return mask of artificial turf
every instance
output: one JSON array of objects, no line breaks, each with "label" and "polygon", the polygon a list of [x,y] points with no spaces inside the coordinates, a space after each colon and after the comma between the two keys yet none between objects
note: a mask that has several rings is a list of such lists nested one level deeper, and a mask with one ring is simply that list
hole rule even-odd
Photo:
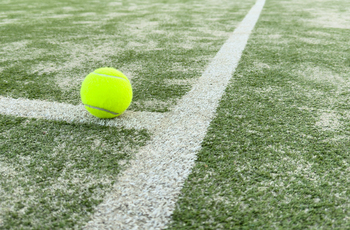
[{"label": "artificial turf", "polygon": [[89,125],[21,118],[0,115],[0,229],[68,229],[81,227],[89,218],[94,211],[94,207],[102,201],[105,195],[112,187],[119,172],[127,165],[137,148],[145,144],[151,135],[145,130],[136,130]]},{"label": "artificial turf", "polygon": [[[349,137],[349,74],[350,70],[348,14],[349,2],[338,0],[282,1],[267,0],[264,11],[253,33],[237,70],[205,138],[194,169],[185,185],[169,229],[304,229],[349,228]],[[86,74],[101,66],[112,66],[120,69],[130,77],[134,88],[134,101],[130,110],[165,112],[190,89],[191,79],[198,77],[237,24],[244,16],[255,1],[145,1],[59,1],[0,1],[0,95],[78,104],[80,83]],[[94,208],[113,185],[115,177],[123,168],[136,150],[149,139],[150,133],[142,131],[2,116],[0,122],[0,229],[44,229],[80,227],[87,221]]]},{"label": "artificial turf", "polygon": [[[217,111],[216,117],[212,122],[193,170],[184,186],[168,229],[350,229],[349,215],[350,211],[350,173],[349,169],[350,159],[350,116],[349,92],[350,88],[349,41],[350,33],[344,20],[345,15],[350,13],[349,3],[345,1],[297,1],[287,1],[267,0],[264,9],[247,45],[239,65]],[[333,20],[332,25],[327,20]]]},{"label": "artificial turf", "polygon": [[[66,0],[62,1],[14,0],[12,1],[0,1],[0,96],[41,100],[74,104],[80,104],[79,93],[81,82],[88,73],[99,67],[108,66],[118,68],[130,78],[133,86],[134,98],[129,110],[157,112],[167,112],[190,89],[194,79],[199,77],[210,60],[253,4],[255,0],[243,1],[234,1],[224,0],[220,2],[209,0],[199,2],[179,0],[146,0],[118,1],[102,0],[98,1]],[[118,174],[127,164],[139,147],[145,144],[152,134],[144,130],[125,129],[85,124],[79,124],[4,116],[0,116],[0,229],[59,229],[80,228],[89,220],[95,209],[112,187]]]},{"label": "artificial turf", "polygon": [[[213,57],[233,29],[241,20],[254,2],[253,0],[236,2],[225,0],[221,4],[208,0],[199,2],[194,1],[174,0],[170,1],[152,0],[112,1],[108,0],[94,1],[71,0],[59,1],[50,0],[46,1],[34,0],[29,1],[16,0],[0,2],[0,37],[0,94],[4,96],[55,101],[76,104],[80,103],[79,92],[82,81],[87,74],[98,68],[107,66],[119,69],[131,79],[134,91],[133,105],[128,109],[138,111],[167,112],[191,87],[191,79],[199,77],[210,59]],[[180,85],[171,80],[184,80]]]}]

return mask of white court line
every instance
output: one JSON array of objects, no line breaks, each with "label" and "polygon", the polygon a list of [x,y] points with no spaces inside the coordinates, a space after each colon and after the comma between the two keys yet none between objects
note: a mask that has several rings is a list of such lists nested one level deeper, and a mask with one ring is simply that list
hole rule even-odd
[{"label": "white court line", "polygon": [[178,104],[163,120],[161,125],[151,141],[137,153],[129,168],[122,174],[118,175],[118,181],[115,185],[111,194],[107,195],[103,203],[99,205],[93,218],[85,227],[85,229],[160,229],[165,228],[175,207],[175,203],[182,187],[194,164],[197,154],[201,147],[201,143],[206,134],[207,129],[214,115],[220,99],[238,64],[251,32],[254,27],[265,4],[265,0],[258,0],[215,57],[192,90],[181,99]]},{"label": "white court line", "polygon": [[72,122],[87,123],[108,126],[122,126],[126,128],[147,129],[152,130],[160,124],[160,122],[165,115],[163,113],[145,112],[136,112],[126,111],[125,113],[114,119],[102,119],[96,118],[87,112],[83,105],[73,105],[69,104],[37,100],[21,99],[16,99],[0,96],[0,114],[24,117],[34,118]]}]

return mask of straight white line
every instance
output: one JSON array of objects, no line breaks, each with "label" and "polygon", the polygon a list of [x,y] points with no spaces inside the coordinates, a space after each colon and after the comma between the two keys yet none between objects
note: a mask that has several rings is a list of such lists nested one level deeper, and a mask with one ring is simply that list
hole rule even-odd
[{"label": "straight white line", "polygon": [[136,112],[126,111],[125,113],[114,119],[102,119],[96,118],[87,112],[83,105],[73,105],[69,104],[37,100],[21,99],[16,99],[0,96],[0,114],[23,117],[44,119],[70,122],[87,123],[114,127],[121,126],[126,128],[147,129],[152,130],[160,124],[160,122],[165,115],[163,113],[145,112]]},{"label": "straight white line", "polygon": [[165,228],[175,207],[175,203],[185,180],[189,174],[193,165],[208,127],[214,115],[220,99],[238,64],[251,32],[254,27],[265,4],[265,0],[258,0],[256,3],[217,54],[192,90],[181,99],[177,107],[167,115],[150,143],[139,151],[129,167],[123,174],[118,176],[118,180],[112,193],[108,195],[102,204],[98,206],[92,220],[86,225],[84,229],[160,229]]}]

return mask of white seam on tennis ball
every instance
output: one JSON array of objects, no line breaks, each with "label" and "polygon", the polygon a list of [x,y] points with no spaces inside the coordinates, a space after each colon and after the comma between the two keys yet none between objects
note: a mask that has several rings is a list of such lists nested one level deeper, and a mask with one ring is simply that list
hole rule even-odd
[{"label": "white seam on tennis ball", "polygon": [[0,114],[23,117],[43,119],[52,120],[81,123],[96,124],[104,126],[120,127],[153,130],[160,122],[164,116],[164,113],[148,112],[140,112],[126,111],[115,119],[100,119],[93,116],[85,109],[83,105],[74,105],[63,103],[24,99],[22,98],[17,99],[0,96]]},{"label": "white seam on tennis ball", "polygon": [[96,209],[91,221],[86,225],[84,229],[164,229],[169,221],[182,187],[192,168],[197,154],[201,147],[201,143],[206,134],[207,129],[214,115],[220,99],[237,66],[250,34],[258,19],[266,0],[258,0],[230,37],[222,47],[189,93],[182,97],[177,106],[166,116],[150,142],[137,153],[129,168],[117,177],[117,182],[114,186],[113,190]]},{"label": "white seam on tennis ball", "polygon": [[100,75],[98,76],[110,77],[125,80],[123,81],[127,81],[127,79],[124,79],[126,78],[116,76],[103,74],[93,72],[93,74]]},{"label": "white seam on tennis ball", "polygon": [[109,113],[114,114],[112,115],[117,115],[120,113],[116,113],[105,109],[93,106],[86,104],[84,104],[84,105],[89,107],[95,109]]}]

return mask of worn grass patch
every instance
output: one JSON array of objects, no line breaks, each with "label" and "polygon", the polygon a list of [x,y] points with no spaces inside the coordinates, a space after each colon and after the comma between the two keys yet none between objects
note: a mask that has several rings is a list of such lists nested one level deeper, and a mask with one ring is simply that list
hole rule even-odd
[{"label": "worn grass patch", "polygon": [[[182,96],[192,88],[190,84],[169,84],[169,79],[189,79],[199,77],[208,61],[212,58],[235,27],[241,20],[254,2],[254,0],[245,1],[213,0],[195,1],[173,0],[172,1],[152,0],[113,1],[107,0],[96,1],[92,0],[56,1],[52,0],[44,1],[35,0],[29,1],[16,0],[0,2],[1,11],[0,16],[0,87],[1,95],[17,98],[42,99],[76,104],[80,103],[79,91],[82,80],[90,72],[99,67],[108,66],[118,68],[128,76],[130,76],[134,90],[134,101],[129,110],[166,112]],[[158,101],[150,104],[149,101]]]},{"label": "worn grass patch", "polygon": [[[349,82],[350,78],[349,45],[350,32],[342,26],[331,26],[318,20],[319,15],[332,15],[350,8],[348,1],[337,1],[337,5],[331,1],[286,1],[268,0],[245,50],[238,68],[222,100],[216,116],[204,141],[195,166],[184,187],[169,229],[350,229],[350,191],[350,149]],[[318,12],[318,15],[311,14],[310,11]],[[331,10],[334,14],[328,14]]]},{"label": "worn grass patch", "polygon": [[149,139],[149,134],[144,130],[138,131],[119,128],[103,127],[95,125],[71,124],[60,122],[52,122],[40,120],[0,116],[0,229],[58,229],[78,227],[84,224],[93,212],[95,206],[101,202],[114,183],[117,175],[128,163],[134,152]]}]

